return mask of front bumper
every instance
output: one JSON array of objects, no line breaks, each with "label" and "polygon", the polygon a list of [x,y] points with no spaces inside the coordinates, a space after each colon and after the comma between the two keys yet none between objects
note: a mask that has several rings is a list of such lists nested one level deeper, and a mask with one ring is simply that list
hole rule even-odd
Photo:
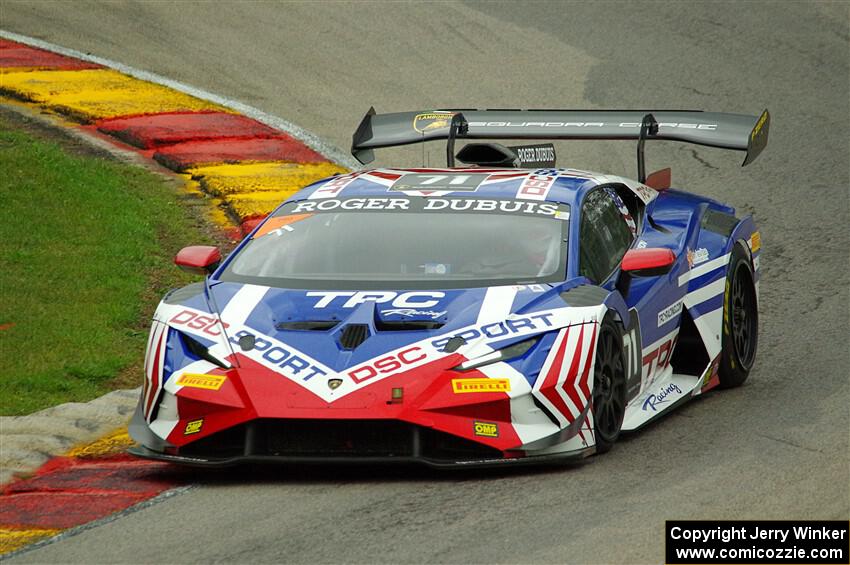
[{"label": "front bumper", "polygon": [[591,448],[551,454],[531,455],[521,451],[501,451],[490,446],[433,429],[397,420],[256,419],[222,430],[180,447],[169,444],[153,434],[137,411],[131,423],[131,435],[142,445],[129,449],[130,454],[144,458],[202,467],[223,467],[246,463],[328,464],[416,463],[438,468],[508,467],[584,459],[595,451]]}]

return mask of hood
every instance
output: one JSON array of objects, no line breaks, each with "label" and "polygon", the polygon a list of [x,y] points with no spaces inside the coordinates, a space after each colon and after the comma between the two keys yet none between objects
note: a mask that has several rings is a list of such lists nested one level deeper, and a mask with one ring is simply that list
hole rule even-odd
[{"label": "hood", "polygon": [[[211,300],[206,300],[203,285],[192,285],[166,297],[157,312],[156,319],[200,341],[215,357],[234,360],[238,369],[243,363],[239,359],[248,359],[307,386],[313,377],[342,377],[346,383],[335,393],[343,394],[399,372],[430,363],[446,363],[476,358],[519,341],[573,324],[598,320],[600,305],[571,307],[562,299],[562,293],[581,284],[582,278],[555,285],[541,284],[447,290],[333,291],[292,290],[233,283],[214,283],[211,288]],[[214,313],[220,311],[225,329],[222,333]]]},{"label": "hood", "polygon": [[[454,333],[470,326],[502,323],[509,317],[560,308],[566,305],[559,295],[565,286],[542,284],[447,290],[314,291],[281,289],[219,282],[212,290],[224,322],[234,327],[245,326],[265,336],[272,337],[303,351],[309,351],[324,363],[338,370],[393,349],[431,337]],[[501,337],[509,341],[514,334],[527,335],[530,326],[515,320],[510,326],[484,328],[492,338]],[[341,344],[347,326],[362,326],[366,337]],[[540,319],[534,326],[543,332],[551,328]]]}]

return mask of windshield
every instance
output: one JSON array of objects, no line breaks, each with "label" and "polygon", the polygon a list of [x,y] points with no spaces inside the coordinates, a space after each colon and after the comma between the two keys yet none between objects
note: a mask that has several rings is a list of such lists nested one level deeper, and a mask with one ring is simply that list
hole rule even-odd
[{"label": "windshield", "polygon": [[438,289],[557,282],[565,279],[569,209],[567,205],[548,202],[466,198],[375,197],[363,198],[311,200],[289,203],[274,214],[228,264],[220,280],[299,289]]}]

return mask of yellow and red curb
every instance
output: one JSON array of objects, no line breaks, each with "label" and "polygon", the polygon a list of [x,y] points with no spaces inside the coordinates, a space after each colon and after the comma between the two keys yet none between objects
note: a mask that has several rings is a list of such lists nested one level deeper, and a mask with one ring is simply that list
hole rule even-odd
[{"label": "yellow and red curb", "polygon": [[55,536],[62,531],[58,529],[25,527],[19,528],[7,528],[0,525],[0,555],[6,554],[42,540]]},{"label": "yellow and red curb", "polygon": [[[202,191],[225,212],[211,217],[236,240],[243,236],[287,197],[312,181],[347,171],[297,138],[229,107],[92,62],[0,38],[0,97],[60,117],[65,126],[79,128],[123,148],[130,149],[184,177],[187,192]],[[52,458],[30,476],[22,477],[0,488],[0,556],[98,519],[128,508],[187,481],[185,472],[162,463],[132,459],[123,451],[132,443],[125,428],[95,442],[77,447],[62,456]]]},{"label": "yellow and red curb", "polygon": [[132,458],[124,452],[132,442],[125,429],[121,429],[92,443],[75,447],[63,456],[54,457],[32,474],[5,485],[0,492],[0,556],[12,552],[34,543],[131,507],[173,488],[187,481],[186,470],[172,468],[167,464]]},{"label": "yellow and red curb", "polygon": [[0,38],[0,95],[60,116],[81,128],[107,137],[117,145],[130,148],[176,173],[188,174],[187,186],[191,191],[194,180],[203,192],[216,199],[226,211],[222,226],[235,238],[241,237],[288,196],[313,181],[347,171],[290,134],[276,129],[224,106],[93,63],[65,56]]}]

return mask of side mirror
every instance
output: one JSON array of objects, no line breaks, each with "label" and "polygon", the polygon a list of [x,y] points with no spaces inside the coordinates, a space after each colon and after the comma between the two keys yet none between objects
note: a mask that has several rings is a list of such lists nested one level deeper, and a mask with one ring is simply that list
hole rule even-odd
[{"label": "side mirror", "polygon": [[206,275],[214,271],[221,261],[221,255],[218,247],[208,246],[189,246],[180,250],[174,259],[174,263],[183,270],[189,273],[199,275]]},{"label": "side mirror", "polygon": [[645,248],[643,249],[630,249],[624,255],[621,264],[621,272],[616,284],[617,288],[624,297],[628,294],[632,277],[642,277],[659,276],[669,272],[676,259],[675,255],[672,250],[663,248]]},{"label": "side mirror", "polygon": [[632,249],[627,251],[622,259],[621,271],[630,275],[640,277],[659,276],[668,273],[671,269],[676,259],[675,255],[672,250],[664,248],[646,248],[642,249]]},{"label": "side mirror", "polygon": [[654,172],[649,175],[644,183],[646,185],[658,191],[662,191],[671,187],[671,168],[666,168]]}]

